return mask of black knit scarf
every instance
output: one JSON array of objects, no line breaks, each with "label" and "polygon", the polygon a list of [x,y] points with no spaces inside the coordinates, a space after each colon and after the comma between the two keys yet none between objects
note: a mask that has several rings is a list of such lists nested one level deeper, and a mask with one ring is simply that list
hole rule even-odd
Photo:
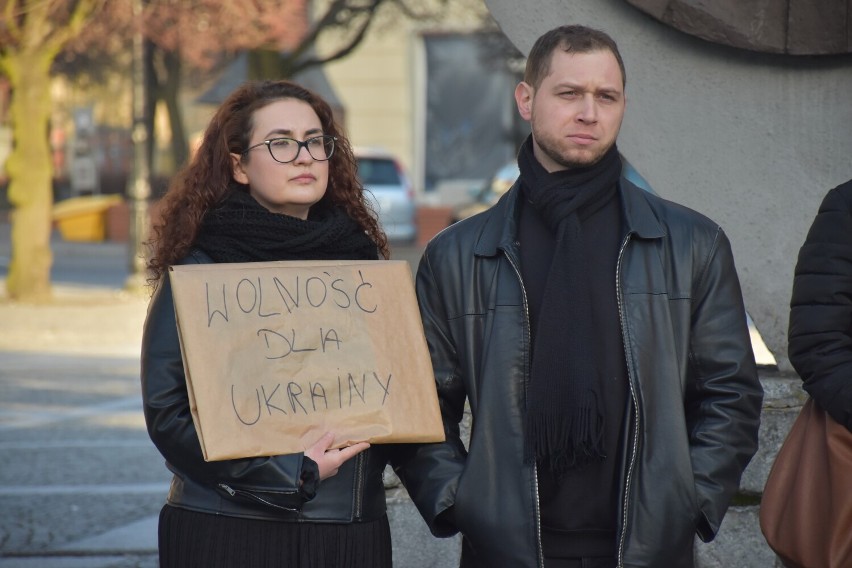
[{"label": "black knit scarf", "polygon": [[592,304],[585,259],[594,252],[594,236],[584,234],[583,221],[614,197],[621,170],[621,160],[615,145],[596,163],[590,166],[548,173],[533,155],[532,140],[529,136],[522,146],[518,158],[522,192],[556,236],[556,246],[541,305],[539,321],[534,338],[531,377],[527,395],[525,441],[527,463],[535,461],[559,475],[603,458],[604,407],[598,370],[602,350],[596,337],[595,310]]},{"label": "black knit scarf", "polygon": [[324,208],[318,205],[313,206],[307,220],[269,211],[243,190],[235,188],[221,205],[208,211],[204,217],[196,241],[196,246],[205,252],[216,262],[251,262],[285,260],[376,260],[378,256],[377,246],[352,218],[339,208]]}]

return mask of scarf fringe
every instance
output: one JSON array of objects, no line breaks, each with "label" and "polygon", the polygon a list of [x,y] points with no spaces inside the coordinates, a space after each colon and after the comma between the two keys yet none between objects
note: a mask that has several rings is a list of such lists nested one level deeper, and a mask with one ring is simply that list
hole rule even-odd
[{"label": "scarf fringe", "polygon": [[525,456],[527,464],[534,462],[560,476],[571,470],[581,470],[592,463],[605,459],[604,444],[604,418],[594,402],[591,406],[586,406],[570,411],[564,408],[562,412],[528,412],[526,421],[527,437]]}]

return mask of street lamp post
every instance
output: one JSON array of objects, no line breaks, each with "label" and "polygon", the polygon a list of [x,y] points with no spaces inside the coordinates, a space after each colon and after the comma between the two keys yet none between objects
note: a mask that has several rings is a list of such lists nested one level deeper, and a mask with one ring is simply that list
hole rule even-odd
[{"label": "street lamp post", "polygon": [[144,39],[141,19],[144,0],[133,0],[135,27],[133,38],[132,83],[133,125],[132,131],[133,153],[134,158],[131,176],[127,188],[130,209],[129,260],[130,275],[125,287],[130,290],[141,290],[145,285],[147,279],[146,272],[146,255],[145,244],[147,240],[149,223],[148,202],[151,192],[148,141],[146,92],[147,86],[144,56]]}]

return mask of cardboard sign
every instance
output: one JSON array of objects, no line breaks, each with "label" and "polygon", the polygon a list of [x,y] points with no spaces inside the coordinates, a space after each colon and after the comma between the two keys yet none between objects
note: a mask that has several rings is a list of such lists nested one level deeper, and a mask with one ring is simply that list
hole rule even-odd
[{"label": "cardboard sign", "polygon": [[410,269],[406,261],[284,261],[261,263],[192,265],[171,267],[170,275],[192,414],[206,461],[301,452],[328,431],[335,433],[334,448],[365,440],[372,443],[444,441],[431,363],[416,302]]}]

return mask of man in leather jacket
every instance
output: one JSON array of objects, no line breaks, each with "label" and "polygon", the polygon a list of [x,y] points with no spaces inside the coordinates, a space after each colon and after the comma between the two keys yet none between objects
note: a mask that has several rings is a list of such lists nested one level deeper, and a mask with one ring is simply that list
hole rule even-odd
[{"label": "man in leather jacket", "polygon": [[[729,242],[719,226],[700,214],[643,191],[621,176],[621,161],[615,144],[625,108],[625,69],[615,42],[604,33],[581,26],[562,26],[540,37],[529,55],[525,76],[514,92],[520,115],[531,123],[532,133],[519,152],[520,179],[493,208],[443,230],[426,247],[417,275],[417,291],[447,435],[445,443],[422,445],[399,474],[435,536],[462,534],[462,567],[624,567],[691,568],[695,534],[707,542],[715,537],[744,469],[756,450],[762,394],[751,349],[742,297]],[[468,403],[473,420],[468,447],[461,441],[459,425]]]}]

